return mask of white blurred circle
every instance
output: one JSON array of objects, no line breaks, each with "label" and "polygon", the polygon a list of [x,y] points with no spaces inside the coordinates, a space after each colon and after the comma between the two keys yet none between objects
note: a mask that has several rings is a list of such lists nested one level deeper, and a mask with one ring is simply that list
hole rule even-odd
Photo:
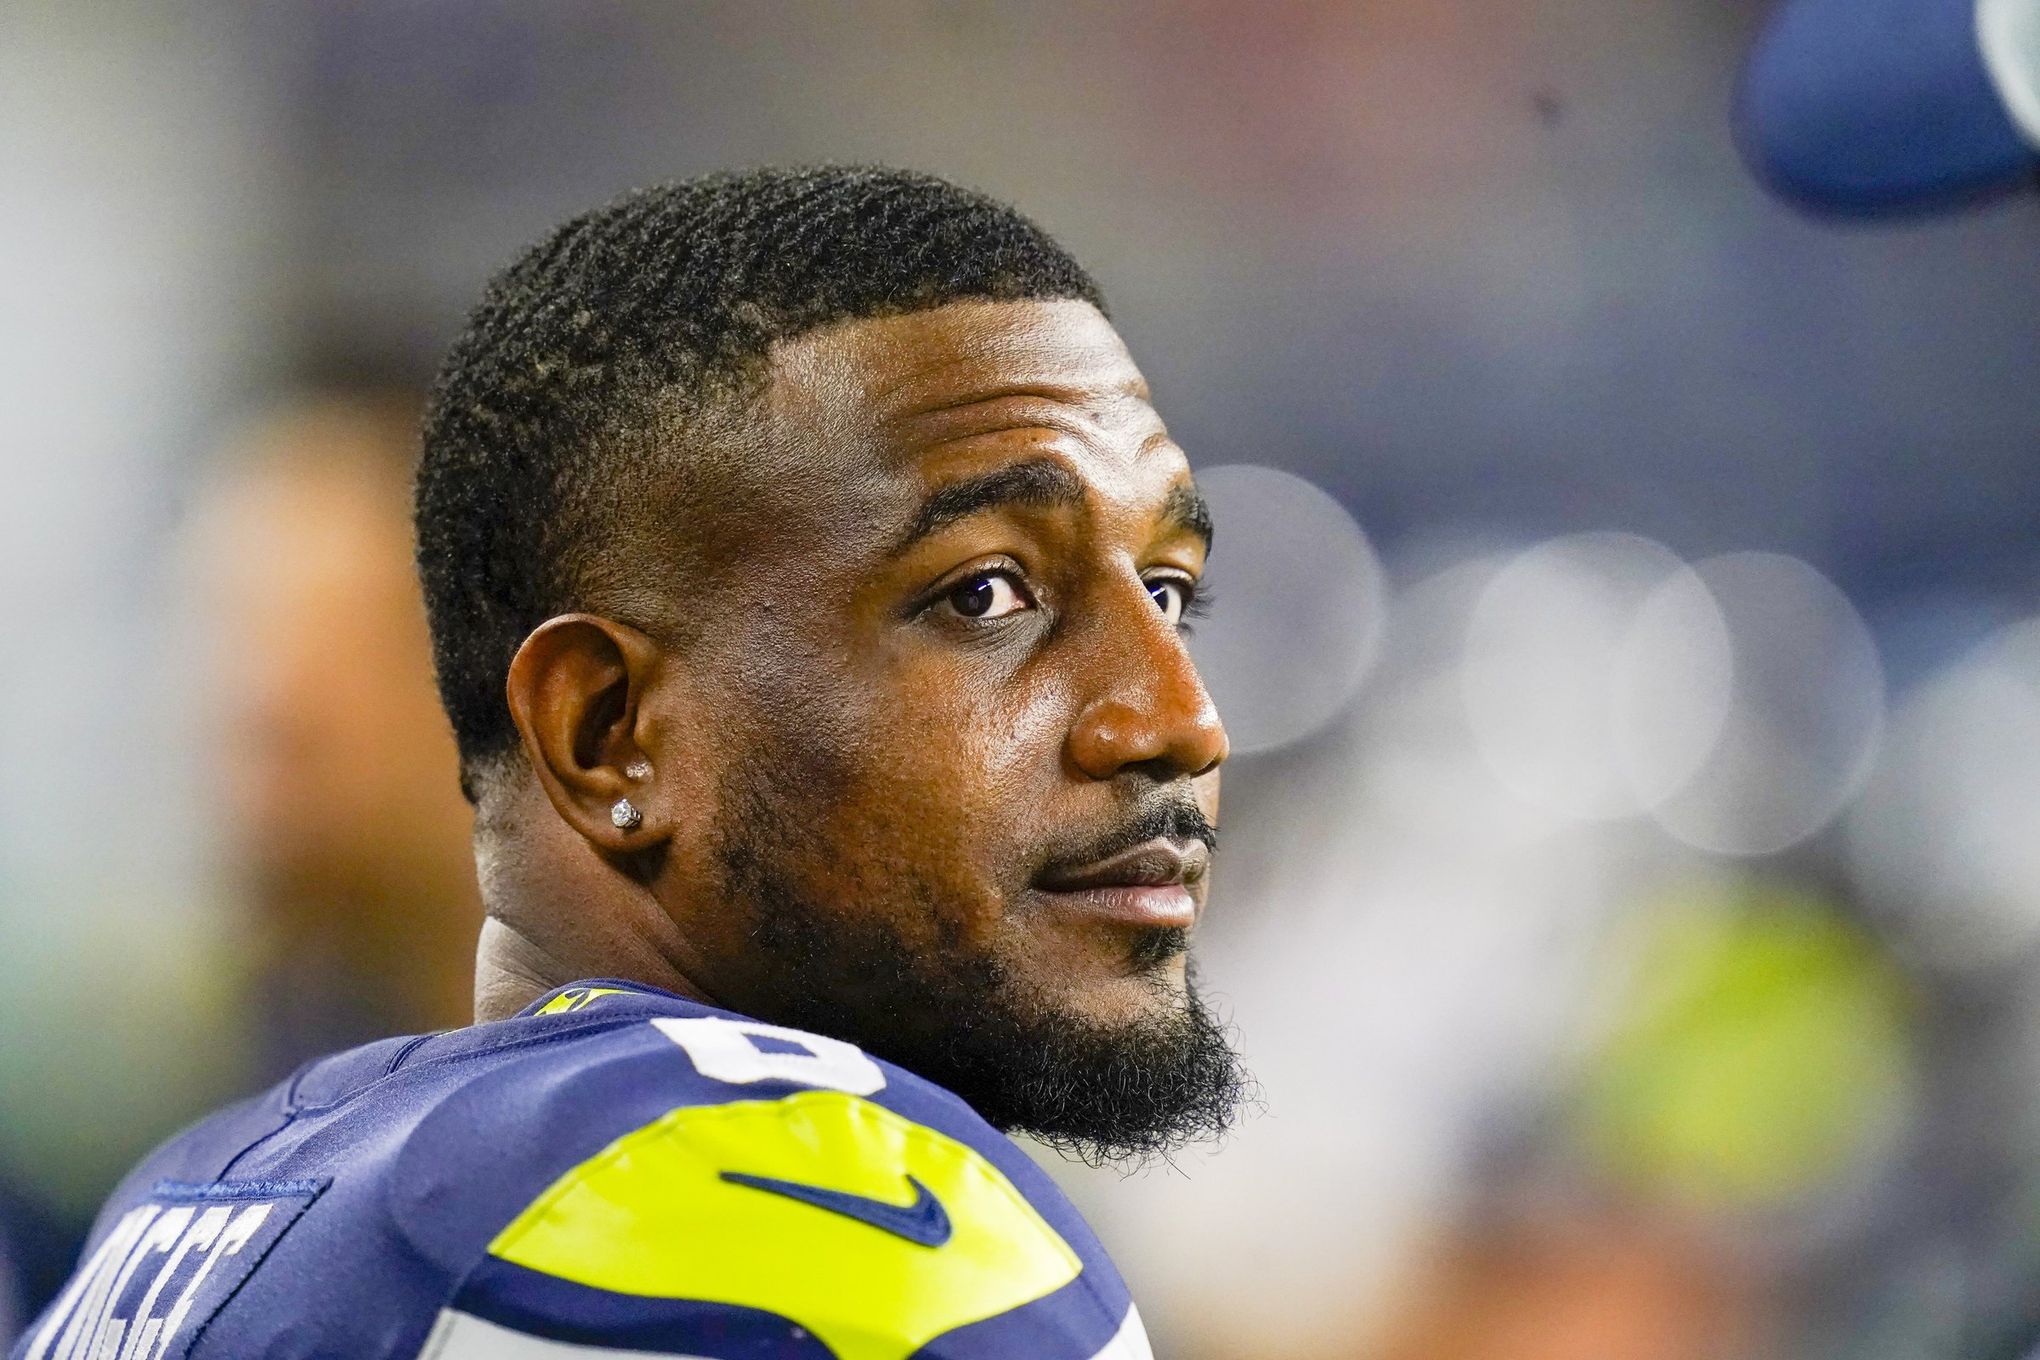
[{"label": "white blurred circle", "polygon": [[1744,856],[1774,853],[1809,837],[1830,823],[1862,787],[1875,759],[1884,726],[1884,675],[1868,629],[1841,591],[1810,565],[1779,553],[1742,552],[1705,559],[1694,568],[1726,626],[1733,663],[1730,703],[1717,740],[1695,775],[1652,809],[1663,829],[1689,845],[1715,853]]},{"label": "white blurred circle", "polygon": [[1658,807],[1694,778],[1719,743],[1731,709],[1733,657],[1727,625],[1712,593],[1697,573],[1682,563],[1677,571],[1663,580],[1639,606],[1616,663],[1614,720],[1619,756],[1627,781],[1643,807]]},{"label": "white blurred circle", "polygon": [[1726,712],[1729,668],[1726,635],[1706,589],[1672,551],[1650,540],[1624,533],[1589,533],[1552,540],[1519,555],[1487,582],[1467,625],[1460,679],[1468,726],[1494,777],[1520,797],[1566,816],[1595,820],[1637,815],[1675,790],[1697,770],[1714,744]]},{"label": "white blurred circle", "polygon": [[1868,898],[1914,953],[1945,967],[1975,967],[2005,961],[2040,945],[2040,619],[2028,619],[2001,631],[1959,663],[1931,679],[1909,697],[1893,720],[1884,758],[1847,824],[1851,862]]},{"label": "white blurred circle", "polygon": [[1274,749],[1310,735],[1331,720],[1359,688],[1376,655],[1385,615],[1386,591],[1380,563],[1360,528],[1336,500],[1303,478],[1267,467],[1241,464],[1204,469],[1196,477],[1217,525],[1217,546],[1209,576],[1215,603],[1211,616],[1195,624],[1189,646],[1217,706],[1235,754]]}]

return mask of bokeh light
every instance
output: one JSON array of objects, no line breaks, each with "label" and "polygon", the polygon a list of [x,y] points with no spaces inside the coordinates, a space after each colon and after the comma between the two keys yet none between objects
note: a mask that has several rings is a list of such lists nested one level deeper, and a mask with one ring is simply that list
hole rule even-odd
[{"label": "bokeh light", "polygon": [[1737,1210],[1782,1207],[1857,1170],[1863,1158],[1885,1147],[1909,1112],[1913,1089],[1905,983],[1879,947],[1826,899],[1769,886],[1728,892],[1712,887],[1677,894],[1637,918],[1630,928],[1634,977],[1605,1040],[1587,1065],[1580,1113],[1588,1142],[1649,1192]]},{"label": "bokeh light", "polygon": [[1744,551],[1706,559],[1694,567],[1725,623],[1733,661],[1730,702],[1719,738],[1694,777],[1652,810],[1661,827],[1691,846],[1721,854],[1748,856],[1775,853],[1816,834],[1839,814],[1869,775],[1884,726],[1884,681],[1876,647],[1862,618],[1838,588],[1810,564],[1782,554]]},{"label": "bokeh light", "polygon": [[1847,826],[1851,862],[1880,917],[1918,958],[1937,966],[1959,969],[2000,965],[2030,952],[2040,941],[2040,619],[2027,619],[2006,628],[1907,697],[1894,718],[1884,758]]},{"label": "bokeh light", "polygon": [[1211,616],[1196,625],[1190,645],[1225,723],[1235,754],[1266,751],[1295,742],[1322,727],[1355,695],[1375,656],[1385,621],[1386,595],[1382,568],[1364,533],[1340,503],[1302,477],[1268,467],[1237,463],[1203,470],[1196,476],[1219,529],[1210,575],[1214,604]]},{"label": "bokeh light", "polygon": [[1636,815],[1683,784],[1711,750],[1726,714],[1729,664],[1725,632],[1705,590],[1681,560],[1664,546],[1628,533],[1591,533],[1554,540],[1521,554],[1495,575],[1483,592],[1467,627],[1462,680],[1469,725],[1495,776],[1517,794],[1542,807],[1585,819]]}]

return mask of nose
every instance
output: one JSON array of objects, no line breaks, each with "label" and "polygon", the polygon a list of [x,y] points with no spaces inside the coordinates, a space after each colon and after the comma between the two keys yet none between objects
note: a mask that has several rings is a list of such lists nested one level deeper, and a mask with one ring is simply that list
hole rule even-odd
[{"label": "nose", "polygon": [[1136,770],[1163,782],[1198,776],[1218,768],[1229,749],[1223,725],[1178,631],[1156,611],[1143,590],[1135,621],[1118,623],[1092,656],[1092,690],[1069,733],[1066,746],[1070,763],[1086,777],[1102,781]]}]

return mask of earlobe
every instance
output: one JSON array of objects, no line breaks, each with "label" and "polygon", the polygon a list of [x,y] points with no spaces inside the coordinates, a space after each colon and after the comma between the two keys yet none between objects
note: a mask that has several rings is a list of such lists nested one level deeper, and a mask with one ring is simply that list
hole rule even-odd
[{"label": "earlobe", "polygon": [[654,769],[643,745],[642,700],[660,673],[661,648],[639,630],[593,614],[567,614],[547,620],[524,639],[506,677],[506,699],[530,765],[558,815],[601,852],[626,855],[647,849],[669,836],[648,785]]}]

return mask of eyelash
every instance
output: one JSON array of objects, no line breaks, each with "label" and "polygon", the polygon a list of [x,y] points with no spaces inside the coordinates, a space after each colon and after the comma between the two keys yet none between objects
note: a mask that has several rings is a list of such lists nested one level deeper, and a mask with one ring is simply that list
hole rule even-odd
[{"label": "eyelash", "polygon": [[1186,598],[1178,623],[1178,634],[1189,637],[1196,631],[1194,622],[1207,618],[1211,613],[1216,597],[1209,587],[1200,582],[1179,578],[1186,591]]},{"label": "eyelash", "polygon": [[[1008,560],[1001,559],[978,564],[959,574],[953,575],[934,587],[908,610],[913,617],[937,616],[958,590],[977,580],[995,576],[1005,578],[1030,607],[1038,607],[1034,592],[1025,572],[1018,564]],[[998,620],[982,620],[958,613],[950,618],[949,622],[972,626],[982,626]]]},{"label": "eyelash", "polygon": [[[930,613],[949,601],[959,588],[981,578],[992,576],[1004,576],[1032,608],[1039,608],[1024,572],[1012,564],[986,564],[953,579],[938,588],[916,612],[923,614]],[[1210,588],[1202,582],[1187,576],[1168,573],[1160,576],[1144,579],[1144,584],[1166,582],[1174,585],[1184,593],[1184,602],[1175,625],[1179,634],[1187,638],[1195,633],[1195,622],[1209,616],[1216,598]],[[998,620],[979,620],[960,614],[958,620],[968,624],[987,624]]]}]

